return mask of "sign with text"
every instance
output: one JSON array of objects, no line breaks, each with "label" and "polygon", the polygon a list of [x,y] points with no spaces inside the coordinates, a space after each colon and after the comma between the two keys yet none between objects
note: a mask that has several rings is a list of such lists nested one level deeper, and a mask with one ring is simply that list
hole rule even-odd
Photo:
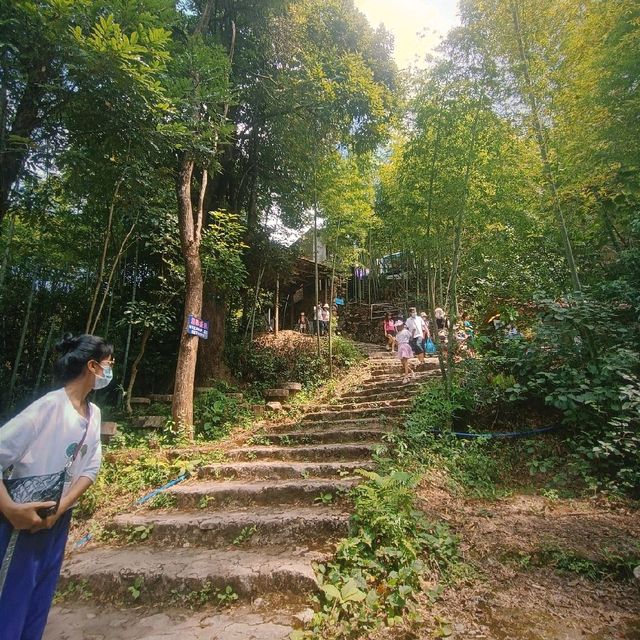
[{"label": "sign with text", "polygon": [[198,318],[192,315],[190,315],[188,319],[187,329],[187,333],[204,339],[208,339],[209,327],[209,322]]}]

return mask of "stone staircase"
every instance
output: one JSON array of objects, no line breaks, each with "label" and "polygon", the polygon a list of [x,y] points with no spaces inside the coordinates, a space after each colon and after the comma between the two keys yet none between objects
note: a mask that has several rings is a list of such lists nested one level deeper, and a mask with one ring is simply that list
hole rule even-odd
[{"label": "stone staircase", "polygon": [[[347,534],[349,515],[347,493],[359,480],[356,469],[374,469],[373,455],[385,434],[401,423],[402,416],[421,384],[436,372],[437,360],[430,359],[411,384],[402,385],[399,360],[376,348],[369,348],[368,379],[330,404],[318,406],[293,424],[259,437],[259,443],[228,450],[225,461],[200,468],[197,476],[164,492],[169,506],[162,510],[139,509],[116,517],[110,526],[119,539],[130,541],[126,545],[98,546],[71,554],[64,565],[60,590],[78,588],[91,595],[89,603],[67,603],[52,610],[46,640],[193,638],[228,640],[260,640],[284,638],[309,615],[308,598],[316,587],[312,563],[330,558],[335,541]],[[205,616],[189,614],[183,603],[207,598],[224,600],[225,593],[234,606]],[[123,602],[145,607],[134,615],[116,604]]]}]

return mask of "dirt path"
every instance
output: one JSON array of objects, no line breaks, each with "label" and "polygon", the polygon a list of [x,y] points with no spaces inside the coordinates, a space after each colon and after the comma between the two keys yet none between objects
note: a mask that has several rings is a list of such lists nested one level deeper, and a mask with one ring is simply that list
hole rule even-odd
[{"label": "dirt path", "polygon": [[467,581],[447,590],[428,614],[431,624],[418,636],[422,640],[438,637],[498,640],[640,640],[640,582],[608,575],[621,558],[638,557],[640,537],[640,518],[635,511],[591,500],[548,499],[541,496],[517,494],[499,501],[470,500],[452,497],[443,486],[442,478],[435,473],[425,479],[420,494],[424,509],[430,517],[447,521],[460,537],[465,562],[471,566],[475,575]]}]

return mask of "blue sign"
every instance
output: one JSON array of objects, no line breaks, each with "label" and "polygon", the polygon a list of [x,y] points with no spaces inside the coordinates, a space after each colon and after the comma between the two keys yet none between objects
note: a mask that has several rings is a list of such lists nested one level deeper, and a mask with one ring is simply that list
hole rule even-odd
[{"label": "blue sign", "polygon": [[335,300],[335,304],[339,306],[344,305],[344,299],[339,297],[336,297]]},{"label": "blue sign", "polygon": [[192,315],[190,315],[188,319],[187,330],[187,334],[193,335],[204,339],[208,339],[209,327],[209,322],[198,318]]}]

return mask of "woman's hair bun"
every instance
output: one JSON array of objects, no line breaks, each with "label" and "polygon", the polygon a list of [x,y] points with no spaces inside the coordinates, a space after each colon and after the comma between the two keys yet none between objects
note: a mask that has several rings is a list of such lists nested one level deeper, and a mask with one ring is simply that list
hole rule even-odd
[{"label": "woman's hair bun", "polygon": [[60,341],[56,344],[56,350],[63,355],[72,351],[78,346],[79,340],[70,333],[66,333]]}]

